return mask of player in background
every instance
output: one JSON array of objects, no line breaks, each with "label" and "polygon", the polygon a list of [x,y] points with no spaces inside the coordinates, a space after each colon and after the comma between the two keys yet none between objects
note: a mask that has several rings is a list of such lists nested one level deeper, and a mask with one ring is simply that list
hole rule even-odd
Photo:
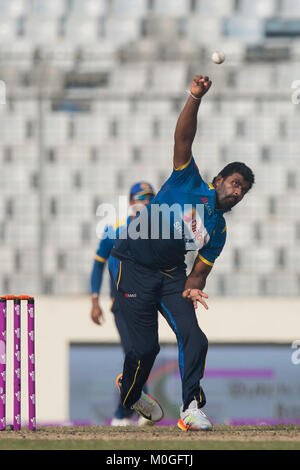
[{"label": "player in background", "polygon": [[[104,321],[104,314],[100,304],[100,294],[103,276],[104,267],[110,255],[115,238],[126,225],[154,198],[155,194],[153,187],[148,182],[138,182],[133,185],[130,190],[129,201],[129,215],[127,221],[120,221],[114,226],[107,226],[99,243],[98,249],[95,254],[90,280],[92,305],[91,312],[91,318],[94,323],[98,325],[102,325]],[[117,304],[114,293],[114,285],[110,281],[110,292],[112,300],[111,310],[114,315],[115,322],[120,338],[122,347],[125,354],[130,350],[131,346],[130,339],[127,330],[126,324]],[[134,424],[133,418],[136,414],[134,410],[124,408],[120,399],[116,412],[111,422],[111,426],[125,426]],[[138,425],[145,425],[145,419],[139,416]],[[145,385],[144,389],[146,392],[147,388]]]},{"label": "player in background", "polygon": [[[203,292],[207,277],[211,271],[215,260],[221,254],[226,238],[226,226],[224,214],[241,201],[254,182],[254,176],[250,168],[243,163],[235,162],[229,164],[217,174],[211,185],[203,180],[192,154],[192,144],[196,135],[198,110],[202,98],[212,86],[208,77],[196,75],[191,83],[189,96],[177,122],[174,138],[173,172],[154,199],[127,228],[127,237],[116,239],[109,263],[110,273],[117,290],[117,298],[131,336],[133,348],[125,357],[123,372],[116,380],[123,404],[127,408],[131,407],[152,421],[159,421],[163,416],[163,411],[157,402],[142,391],[160,348],[158,340],[158,310],[160,311],[176,335],[178,347],[178,358],[182,387],[182,403],[178,427],[185,431],[189,429],[202,430],[211,429],[212,425],[202,409],[206,403],[205,390],[199,385],[204,373],[208,344],[206,336],[199,327],[195,311],[199,302],[207,309],[207,294]],[[189,250],[198,252],[191,274],[186,275],[185,255]],[[149,227],[147,238],[131,236],[134,228],[143,225]],[[179,206],[180,221],[176,220],[169,208]],[[164,235],[162,222],[168,223],[170,237]],[[161,219],[153,218],[158,208],[161,213]]]}]

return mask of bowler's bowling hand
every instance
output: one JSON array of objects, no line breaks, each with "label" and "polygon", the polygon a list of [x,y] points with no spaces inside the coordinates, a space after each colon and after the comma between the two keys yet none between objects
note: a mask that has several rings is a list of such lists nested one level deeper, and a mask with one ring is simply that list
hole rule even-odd
[{"label": "bowler's bowling hand", "polygon": [[199,99],[200,99],[206,94],[210,87],[211,87],[212,83],[208,76],[196,75],[195,75],[192,82],[190,89],[191,94],[195,97]]},{"label": "bowler's bowling hand", "polygon": [[206,300],[209,296],[199,289],[187,289],[183,291],[182,296],[184,298],[188,300],[193,302],[194,307],[196,310],[198,306],[198,302],[202,304],[204,308],[208,310],[208,307],[204,299],[205,298]]}]

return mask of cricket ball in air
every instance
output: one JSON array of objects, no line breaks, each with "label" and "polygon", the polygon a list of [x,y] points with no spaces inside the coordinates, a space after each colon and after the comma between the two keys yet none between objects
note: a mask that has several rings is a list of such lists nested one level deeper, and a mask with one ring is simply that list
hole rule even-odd
[{"label": "cricket ball in air", "polygon": [[215,51],[212,55],[212,57],[211,58],[214,63],[219,64],[223,63],[225,59],[225,56],[223,52],[219,51]]}]

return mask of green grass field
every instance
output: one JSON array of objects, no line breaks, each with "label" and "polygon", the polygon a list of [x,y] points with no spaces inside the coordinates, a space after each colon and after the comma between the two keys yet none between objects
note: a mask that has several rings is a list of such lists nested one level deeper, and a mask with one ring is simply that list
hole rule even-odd
[{"label": "green grass field", "polygon": [[215,426],[211,432],[182,432],[177,427],[149,426],[141,428],[132,427],[122,428],[116,428],[100,426],[90,427],[62,427],[38,428],[36,432],[31,432],[26,429],[17,432],[13,431],[1,431],[0,436],[0,450],[121,450],[130,450],[134,451],[151,450],[163,451],[164,450],[184,451],[211,450],[300,450],[300,426],[239,426],[235,427],[225,426]]},{"label": "green grass field", "polygon": [[136,451],[143,450],[188,450],[192,451],[197,450],[300,450],[300,442],[264,441],[260,442],[244,442],[228,441],[224,442],[209,440],[202,442],[183,443],[180,441],[174,441],[170,442],[164,440],[158,443],[145,442],[141,441],[125,441],[119,440],[107,442],[95,440],[84,441],[76,440],[64,440],[60,441],[54,440],[24,441],[9,439],[0,440],[0,450],[115,450],[132,450]]}]

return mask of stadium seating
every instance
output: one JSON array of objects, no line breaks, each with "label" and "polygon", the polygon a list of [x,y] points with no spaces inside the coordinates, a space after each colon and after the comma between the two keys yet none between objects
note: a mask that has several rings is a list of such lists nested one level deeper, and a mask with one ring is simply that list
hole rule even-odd
[{"label": "stadium seating", "polygon": [[[295,0],[238,0],[197,0],[186,2],[175,0],[113,0],[109,2],[97,0],[74,1],[46,0],[17,1],[0,0],[0,78],[6,86],[5,104],[0,104],[0,158],[2,165],[0,208],[0,232],[2,264],[0,275],[2,290],[9,294],[18,291],[70,294],[87,293],[93,256],[98,244],[96,209],[101,202],[118,204],[118,196],[128,196],[128,187],[137,180],[146,179],[158,189],[172,172],[173,136],[177,118],[187,96],[186,90],[194,73],[208,72],[214,83],[208,98],[203,100],[193,152],[203,176],[208,182],[230,161],[237,160],[250,164],[256,175],[256,184],[243,203],[226,216],[228,241],[206,286],[210,295],[300,295],[299,258],[300,223],[299,216],[299,182],[300,106],[292,103],[292,82],[299,79],[299,37],[279,38],[267,36],[266,21],[300,19],[300,2]],[[221,67],[213,64],[209,58],[214,49],[223,49],[227,59]],[[104,291],[108,293],[108,277],[106,272]],[[187,262],[189,269],[194,256],[188,254]]]}]

